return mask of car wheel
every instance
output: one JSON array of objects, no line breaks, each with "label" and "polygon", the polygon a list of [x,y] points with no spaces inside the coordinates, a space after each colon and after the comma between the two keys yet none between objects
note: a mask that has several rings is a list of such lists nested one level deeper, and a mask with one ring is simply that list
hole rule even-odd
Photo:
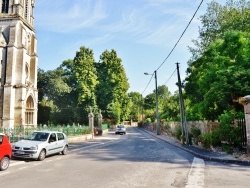
[{"label": "car wheel", "polygon": [[45,159],[46,155],[46,151],[44,149],[42,150],[41,151],[39,155],[38,158],[39,161],[43,161]]},{"label": "car wheel", "polygon": [[63,155],[66,155],[68,152],[68,146],[66,144],[62,152]]},{"label": "car wheel", "polygon": [[0,170],[2,171],[6,170],[9,166],[10,160],[8,157],[3,157],[1,161],[0,162]]}]

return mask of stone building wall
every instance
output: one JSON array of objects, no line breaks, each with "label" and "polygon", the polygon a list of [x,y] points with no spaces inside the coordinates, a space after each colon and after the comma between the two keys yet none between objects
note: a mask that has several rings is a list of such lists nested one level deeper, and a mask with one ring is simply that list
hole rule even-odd
[{"label": "stone building wall", "polygon": [[35,30],[33,26],[34,17],[33,16],[34,0],[15,0],[11,1],[7,0],[0,0],[1,7],[2,7],[0,15],[0,61],[1,59],[0,74],[1,83],[0,90],[0,126],[7,128],[12,128],[15,126],[37,126],[37,120],[38,96],[37,85],[37,68],[38,60],[36,48],[37,40],[35,34]]},{"label": "stone building wall", "polygon": [[[192,128],[196,128],[200,129],[202,134],[212,131],[213,129],[219,125],[219,122],[217,121],[211,122],[213,121],[188,121],[187,124],[188,129],[190,130]],[[175,132],[177,126],[179,126],[182,124],[179,122],[169,122],[167,123],[170,127],[171,132]]]}]

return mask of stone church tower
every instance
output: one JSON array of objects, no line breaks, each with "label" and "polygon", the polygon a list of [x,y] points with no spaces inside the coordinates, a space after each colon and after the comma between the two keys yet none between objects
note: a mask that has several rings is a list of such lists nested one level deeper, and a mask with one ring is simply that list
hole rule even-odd
[{"label": "stone church tower", "polygon": [[0,58],[1,62],[0,67],[0,127],[11,128],[16,126],[31,127],[38,125],[37,124],[38,94],[37,87],[37,73],[38,59],[36,50],[37,40],[35,35],[34,22],[34,17],[33,12],[35,0],[0,0],[1,9],[0,10]]}]

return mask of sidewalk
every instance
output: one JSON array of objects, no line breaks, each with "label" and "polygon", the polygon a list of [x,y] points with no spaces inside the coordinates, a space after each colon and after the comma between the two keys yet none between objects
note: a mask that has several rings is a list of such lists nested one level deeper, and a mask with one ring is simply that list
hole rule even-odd
[{"label": "sidewalk", "polygon": [[246,159],[240,159],[235,157],[231,154],[220,153],[206,150],[204,149],[193,146],[184,145],[180,143],[181,142],[164,134],[158,135],[155,133],[142,128],[139,129],[142,130],[155,137],[164,141],[169,144],[188,152],[192,154],[197,157],[201,158],[208,161],[222,162],[227,163],[237,164],[246,165],[250,165],[250,160]]}]

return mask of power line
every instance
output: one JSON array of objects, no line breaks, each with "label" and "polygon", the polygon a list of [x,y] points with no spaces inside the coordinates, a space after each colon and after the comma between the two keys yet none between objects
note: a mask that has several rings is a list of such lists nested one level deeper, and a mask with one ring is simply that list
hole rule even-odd
[{"label": "power line", "polygon": [[[188,24],[184,30],[176,43],[168,55],[156,70],[157,72],[161,67],[166,61],[172,53],[183,36],[187,29],[191,23],[193,19],[198,11],[204,0],[201,0],[201,1],[198,7],[192,17]],[[153,75],[152,76],[149,82],[144,90],[141,94],[143,94],[145,92],[149,85],[152,79]],[[170,79],[172,76],[174,73],[171,75]],[[177,70],[173,71],[175,72]]]},{"label": "power line", "polygon": [[166,85],[168,82],[172,77],[176,71],[177,69],[174,70],[174,71],[168,79],[163,85]]},{"label": "power line", "polygon": [[[171,75],[163,85],[166,85],[173,76],[177,69],[175,69]],[[142,96],[144,92],[145,92],[149,85],[152,80],[152,79],[154,75],[155,74],[152,74],[150,80],[147,85],[143,92],[141,94]]]},{"label": "power line", "polygon": [[154,75],[155,74],[152,74],[150,79],[146,87],[142,93],[141,94],[142,96],[144,92],[145,92],[149,85]]},{"label": "power line", "polygon": [[168,55],[165,59],[156,70],[157,72],[161,67],[166,61],[172,53],[179,42],[183,36],[187,29],[191,23],[193,19],[198,11],[203,2],[203,0],[201,0],[201,1],[198,7],[192,17],[188,24],[183,32],[174,46]]}]

